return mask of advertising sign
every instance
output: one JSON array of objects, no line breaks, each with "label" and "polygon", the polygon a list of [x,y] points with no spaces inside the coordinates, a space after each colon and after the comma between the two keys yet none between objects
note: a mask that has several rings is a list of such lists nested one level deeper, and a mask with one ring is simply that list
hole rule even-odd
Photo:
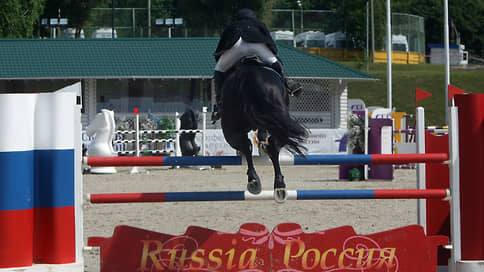
[{"label": "advertising sign", "polygon": [[188,227],[185,234],[177,236],[154,232],[127,226],[117,226],[111,238],[95,237],[89,238],[88,245],[100,247],[101,272],[164,271],[366,271],[436,271],[437,259],[437,246],[448,244],[447,236],[425,236],[422,226],[413,225],[392,230],[368,235],[357,235],[351,226],[345,226],[313,233],[305,233],[297,223],[284,223],[276,226],[271,233],[264,225],[256,223],[247,223],[242,225],[238,233],[226,233],[195,226]]}]

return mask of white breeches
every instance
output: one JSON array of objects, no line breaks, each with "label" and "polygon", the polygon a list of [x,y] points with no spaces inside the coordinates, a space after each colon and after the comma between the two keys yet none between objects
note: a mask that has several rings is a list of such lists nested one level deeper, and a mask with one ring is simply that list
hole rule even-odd
[{"label": "white breeches", "polygon": [[238,38],[240,39],[229,49],[224,52],[220,57],[215,67],[216,71],[224,72],[231,68],[236,63],[243,57],[248,56],[257,56],[268,65],[272,64],[278,60],[276,56],[272,52],[264,43],[251,43],[245,42],[242,38]]}]

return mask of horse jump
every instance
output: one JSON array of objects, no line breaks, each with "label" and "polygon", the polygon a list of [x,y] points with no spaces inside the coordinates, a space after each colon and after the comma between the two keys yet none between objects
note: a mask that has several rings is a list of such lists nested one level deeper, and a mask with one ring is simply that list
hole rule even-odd
[{"label": "horse jump", "polygon": [[[257,200],[273,200],[274,191],[269,190],[265,190],[256,195],[246,191],[217,191],[195,192],[173,192],[151,193],[120,193],[98,194],[92,194],[88,195],[88,201],[93,204],[112,203],[167,202],[184,202],[207,201],[234,201]],[[288,190],[288,200],[299,200],[360,199],[444,199],[450,197],[450,191],[446,189],[396,189],[394,190]]]},{"label": "horse jump", "polygon": [[[444,153],[432,153],[428,154],[368,154],[342,155],[338,154],[332,155],[308,155],[304,156],[296,155],[282,155],[278,158],[281,164],[290,165],[329,165],[352,164],[396,164],[419,163],[445,163],[448,159],[448,155]],[[240,156],[207,156],[203,157],[183,156],[178,157],[83,157],[83,163],[92,166],[116,166],[120,167],[125,166],[179,166],[202,165],[243,165],[243,158]],[[267,156],[254,157],[254,161],[258,164],[270,164],[271,162]]]}]

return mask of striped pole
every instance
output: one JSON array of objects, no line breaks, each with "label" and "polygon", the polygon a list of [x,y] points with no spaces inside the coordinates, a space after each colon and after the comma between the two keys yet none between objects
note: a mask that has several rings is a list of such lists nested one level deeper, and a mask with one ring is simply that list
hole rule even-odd
[{"label": "striped pole", "polygon": [[[328,155],[284,156],[279,157],[281,165],[330,165],[353,164],[398,164],[421,163],[443,163],[448,160],[448,154],[444,153],[432,153],[428,154],[378,154]],[[179,166],[202,165],[242,165],[246,163],[241,156],[178,156],[174,157],[170,156],[165,157],[161,156],[153,156],[151,157],[83,157],[83,163],[92,166],[115,166],[119,167],[138,166]],[[268,156],[255,156],[253,161],[257,164],[263,164],[272,165]]]},{"label": "striped pole", "polygon": [[[92,194],[88,195],[88,202],[95,204],[109,203],[166,202],[187,202],[210,201],[234,201],[257,200],[274,200],[274,191],[267,190],[256,195],[252,194],[247,191],[216,191],[194,192],[173,192],[151,193],[121,193],[99,194]],[[443,199],[449,197],[449,191],[445,189],[406,189],[384,190],[374,190],[370,189],[368,190],[287,190],[288,196],[288,200],[318,200],[341,199]]]}]

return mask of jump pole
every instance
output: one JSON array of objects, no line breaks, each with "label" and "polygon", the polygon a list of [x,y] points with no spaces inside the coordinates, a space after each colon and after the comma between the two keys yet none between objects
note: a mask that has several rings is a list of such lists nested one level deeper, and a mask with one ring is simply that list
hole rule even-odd
[{"label": "jump pole", "polygon": [[[252,194],[247,191],[216,191],[194,192],[172,192],[150,193],[120,193],[98,194],[92,194],[88,195],[88,202],[95,204],[120,203],[138,203],[167,202],[187,202],[210,201],[229,201],[274,200],[274,191],[268,190],[256,195]],[[378,190],[366,189],[368,190],[288,190],[288,200],[333,200],[337,199],[341,200],[358,199],[447,199],[450,195],[450,191],[446,189],[428,189],[424,190],[412,189]]]},{"label": "jump pole", "polygon": [[[448,154],[444,153],[433,153],[429,154],[376,154],[332,155],[280,156],[280,163],[283,165],[329,165],[352,164],[397,164],[420,163],[445,163],[448,159]],[[120,167],[143,166],[178,166],[201,165],[245,165],[245,160],[240,156],[187,156],[173,157],[153,156],[151,157],[83,157],[82,162],[87,165],[92,166],[115,166]],[[269,165],[271,162],[268,156],[255,156],[254,160],[256,164]]]}]

